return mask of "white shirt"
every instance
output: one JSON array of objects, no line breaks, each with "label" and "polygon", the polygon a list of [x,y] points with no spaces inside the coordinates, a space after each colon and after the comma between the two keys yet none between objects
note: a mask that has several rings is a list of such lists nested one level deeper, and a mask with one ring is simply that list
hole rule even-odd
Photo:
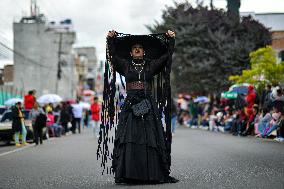
[{"label": "white shirt", "polygon": [[75,118],[82,118],[83,111],[83,107],[81,105],[77,104],[73,104],[72,107],[73,107],[72,110],[73,113]]}]

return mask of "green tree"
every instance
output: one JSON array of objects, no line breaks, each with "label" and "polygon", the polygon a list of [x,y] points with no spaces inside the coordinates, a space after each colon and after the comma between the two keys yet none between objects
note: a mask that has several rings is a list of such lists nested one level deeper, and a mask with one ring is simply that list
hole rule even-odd
[{"label": "green tree", "polygon": [[260,48],[257,50],[250,53],[250,69],[247,69],[242,71],[242,75],[238,75],[230,76],[229,79],[237,83],[249,83],[253,84],[258,87],[263,88],[266,84],[270,84],[274,85],[279,84],[279,83],[284,81],[284,62],[277,63],[276,54],[274,50],[273,50],[271,46],[266,46],[268,47]]},{"label": "green tree", "polygon": [[177,2],[173,7],[167,7],[163,13],[161,22],[157,22],[152,26],[148,26],[149,30],[154,33],[159,33],[171,29],[177,33],[176,38],[176,49],[173,58],[173,65],[172,69],[173,77],[172,81],[175,92],[197,92],[201,93],[206,92],[220,92],[227,89],[232,83],[227,79],[231,75],[241,74],[241,70],[249,68],[249,52],[250,52],[271,43],[271,38],[268,29],[250,17],[245,17],[241,19],[234,14],[227,13],[223,10],[209,9],[200,5],[195,8],[188,2],[178,4]]}]

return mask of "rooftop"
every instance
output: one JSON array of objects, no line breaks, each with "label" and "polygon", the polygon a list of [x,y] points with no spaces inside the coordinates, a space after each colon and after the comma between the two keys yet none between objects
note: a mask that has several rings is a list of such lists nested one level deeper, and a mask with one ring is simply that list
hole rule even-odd
[{"label": "rooftop", "polygon": [[272,31],[284,31],[284,13],[263,13],[247,12],[243,12],[242,11],[241,16],[246,16],[250,15],[261,23]]}]

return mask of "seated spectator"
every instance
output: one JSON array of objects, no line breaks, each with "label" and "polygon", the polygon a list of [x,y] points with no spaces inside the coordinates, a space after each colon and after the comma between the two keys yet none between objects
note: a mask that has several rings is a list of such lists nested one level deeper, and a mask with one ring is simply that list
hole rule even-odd
[{"label": "seated spectator", "polygon": [[52,112],[53,111],[49,111],[47,115],[47,127],[51,132],[53,137],[60,137],[61,135],[62,130],[61,126],[56,123],[55,122],[54,116]]},{"label": "seated spectator", "polygon": [[212,110],[210,115],[209,118],[209,131],[214,131],[214,128],[216,127],[216,123],[217,115],[216,117],[215,112],[216,111]]},{"label": "seated spectator", "polygon": [[258,107],[258,105],[254,105],[252,111],[252,112],[253,113],[249,114],[248,121],[246,126],[246,130],[242,133],[242,136],[245,136],[255,134],[254,130],[256,122],[257,124],[259,120],[258,110],[259,112]]},{"label": "seated spectator", "polygon": [[224,124],[225,122],[224,131],[230,131],[231,129],[235,118],[234,113],[229,107],[226,107],[225,110],[226,114],[224,118]]},{"label": "seated spectator", "polygon": [[277,136],[275,140],[280,142],[284,142],[284,112],[282,109],[281,118],[279,125],[277,129]]},{"label": "seated spectator", "polygon": [[272,117],[272,115],[268,108],[268,106],[267,106],[263,108],[262,113],[260,116],[259,121],[259,122],[255,124],[255,134],[258,135],[262,133],[265,129],[266,125],[271,121]]},{"label": "seated spectator", "polygon": [[241,135],[241,133],[245,130],[241,130],[244,129],[247,122],[247,117],[245,112],[245,108],[241,108],[243,109],[238,110],[236,114],[236,120],[233,124],[231,130],[232,134],[235,135]]},{"label": "seated spectator", "polygon": [[264,138],[270,135],[273,131],[277,129],[281,120],[280,117],[281,119],[281,113],[277,107],[273,107],[272,119],[271,120],[266,126],[262,133],[259,136]]},{"label": "seated spectator", "polygon": [[208,112],[205,112],[201,119],[201,124],[203,128],[205,128],[209,127],[209,116]]},{"label": "seated spectator", "polygon": [[216,122],[217,130],[218,131],[224,132],[224,128],[225,124],[224,120],[224,116],[223,112],[219,112],[215,115],[217,116]]}]

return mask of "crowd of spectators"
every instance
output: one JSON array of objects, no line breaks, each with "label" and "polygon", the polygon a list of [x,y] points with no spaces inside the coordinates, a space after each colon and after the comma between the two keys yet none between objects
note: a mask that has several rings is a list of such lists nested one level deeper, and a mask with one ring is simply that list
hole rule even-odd
[{"label": "crowd of spectators", "polygon": [[[76,102],[71,100],[67,101],[63,101],[58,103],[53,103],[39,104],[36,100],[35,91],[30,91],[24,98],[23,106],[20,101],[14,106],[12,108],[13,112],[15,112],[13,116],[13,123],[19,122],[19,129],[14,131],[16,135],[25,130],[25,127],[21,127],[25,123],[17,121],[20,119],[27,119],[31,120],[33,130],[34,140],[35,145],[42,144],[45,137],[60,137],[69,133],[75,134],[76,132],[81,133],[81,128],[92,126],[93,128],[94,136],[99,137],[99,131],[100,109],[100,105],[97,97],[94,97],[91,105],[87,108],[82,105],[79,99]],[[23,135],[22,144],[26,143],[26,135]],[[16,146],[20,146],[19,140],[16,136]],[[26,115],[21,116],[18,115],[22,115],[23,109]],[[44,137],[44,133],[46,134]]]},{"label": "crowd of spectators", "polygon": [[213,97],[211,97],[209,102],[202,103],[194,102],[193,97],[183,96],[179,96],[177,103],[177,123],[186,127],[195,128],[200,128],[211,131],[220,132],[226,132],[238,136],[246,136],[250,135],[263,138],[273,138],[278,141],[284,141],[284,101],[283,90],[278,86],[272,88],[269,84],[261,94],[257,93],[252,85],[248,86],[248,91],[246,95],[239,94],[236,99],[228,99]]}]

